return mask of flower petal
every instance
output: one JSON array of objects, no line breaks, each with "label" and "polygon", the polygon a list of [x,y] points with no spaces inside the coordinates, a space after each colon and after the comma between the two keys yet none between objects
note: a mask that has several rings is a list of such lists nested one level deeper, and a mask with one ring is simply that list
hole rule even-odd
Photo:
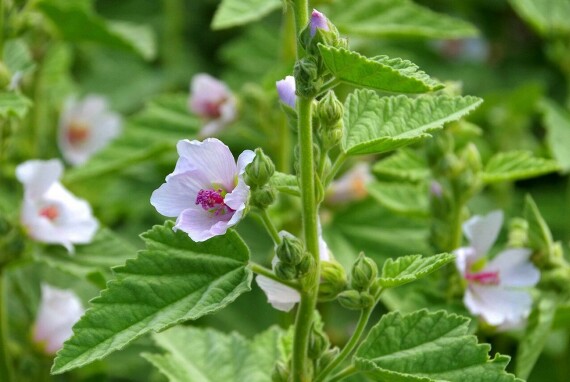
[{"label": "flower petal", "polygon": [[230,220],[234,214],[224,214],[216,215],[202,209],[198,206],[184,210],[181,214],[180,214],[176,222],[175,229],[179,229],[187,233],[192,240],[196,242],[201,242],[209,239],[215,236],[225,234],[228,228],[235,224],[230,222]]},{"label": "flower petal", "polygon": [[470,243],[470,246],[474,248],[476,252],[476,258],[486,255],[497,238],[503,222],[503,214],[501,210],[496,210],[484,216],[474,216],[463,224],[463,230]]},{"label": "flower petal", "polygon": [[462,275],[466,274],[469,268],[470,264],[476,260],[476,253],[474,248],[468,247],[462,247],[452,252],[456,255],[455,262],[456,266],[458,270]]},{"label": "flower petal", "polygon": [[276,87],[280,100],[285,104],[292,108],[295,108],[296,102],[296,87],[295,78],[292,76],[287,76],[282,80],[276,81]]},{"label": "flower petal", "polygon": [[296,303],[300,301],[300,295],[298,291],[285,285],[264,276],[258,275],[255,280],[259,286],[265,293],[268,299],[268,302],[276,309],[287,312],[291,310]]},{"label": "flower petal", "polygon": [[532,302],[532,298],[529,292],[521,290],[513,290],[504,288],[500,286],[488,286],[471,284],[464,295],[464,303],[473,314],[479,315],[488,323],[495,326],[504,324],[508,322],[512,325],[515,325],[522,320],[526,319],[530,313]]},{"label": "flower petal", "polygon": [[484,271],[498,271],[499,275],[500,285],[510,287],[531,287],[536,285],[540,279],[540,272],[529,260],[533,250],[525,248],[510,248],[500,253],[487,264]]},{"label": "flower petal", "polygon": [[63,165],[59,159],[52,159],[50,160],[29,160],[19,165],[16,169],[16,176],[19,181],[24,184],[26,194],[30,197],[35,198],[39,197],[47,191],[53,183],[57,181],[63,174]]},{"label": "flower petal", "polygon": [[201,172],[194,170],[167,177],[167,182],[163,184],[151,194],[150,202],[157,210],[161,214],[168,217],[177,217],[185,210],[194,206],[196,201],[196,196],[201,189],[209,189],[211,186]]}]

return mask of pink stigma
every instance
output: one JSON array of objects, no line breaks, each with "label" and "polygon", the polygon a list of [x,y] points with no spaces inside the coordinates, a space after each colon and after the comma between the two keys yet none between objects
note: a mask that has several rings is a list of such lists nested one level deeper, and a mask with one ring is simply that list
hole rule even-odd
[{"label": "pink stigma", "polygon": [[495,285],[499,284],[500,279],[499,278],[499,272],[498,271],[494,272],[489,272],[467,273],[464,277],[469,281],[475,282],[484,285]]},{"label": "pink stigma", "polygon": [[223,191],[221,189],[213,190],[206,190],[202,189],[198,192],[195,203],[197,205],[201,205],[202,208],[207,211],[212,212],[217,216],[224,213],[235,211],[224,203],[224,199],[221,195]]},{"label": "pink stigma", "polygon": [[39,215],[44,217],[51,221],[53,221],[59,216],[59,212],[56,206],[51,205],[41,209],[39,212]]}]

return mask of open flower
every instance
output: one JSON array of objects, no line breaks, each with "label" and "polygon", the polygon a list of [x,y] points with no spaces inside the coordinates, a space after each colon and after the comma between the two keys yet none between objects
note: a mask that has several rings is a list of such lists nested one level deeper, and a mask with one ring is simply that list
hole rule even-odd
[{"label": "open flower", "polygon": [[236,100],[229,88],[222,82],[205,73],[199,73],[192,78],[191,85],[191,93],[189,101],[189,107],[191,111],[201,117],[206,122],[200,131],[201,136],[206,137],[212,136],[220,132],[226,126],[235,120],[237,112]]},{"label": "open flower", "polygon": [[163,215],[169,217],[177,217],[175,228],[186,232],[193,241],[200,242],[216,236],[225,234],[228,228],[236,224],[243,216],[250,191],[243,178],[246,166],[253,161],[255,154],[252,150],[247,150],[241,153],[236,163],[234,158],[228,147],[216,138],[209,138],[202,142],[198,141],[180,140],[177,145],[179,157],[174,172],[168,175],[164,184],[154,191],[151,197],[151,204]]},{"label": "open flower", "polygon": [[44,243],[60,244],[66,247],[69,252],[73,252],[73,244],[83,244],[91,242],[98,228],[98,223],[93,216],[90,205],[84,200],[77,198],[58,182],[63,172],[63,165],[59,160],[53,159],[48,161],[36,160],[25,161],[16,168],[16,175],[18,179],[24,186],[24,199],[21,214],[21,221],[30,237]]},{"label": "open flower", "polygon": [[106,99],[100,96],[92,95],[86,97],[82,102],[75,99],[68,99],[65,103],[63,111],[60,118],[58,140],[59,146],[63,156],[66,161],[75,166],[83,164],[94,154],[102,149],[114,138],[120,134],[121,128],[121,119],[119,115],[109,110]]},{"label": "open flower", "polygon": [[[256,275],[256,282],[266,295],[270,304],[276,309],[286,312],[290,311],[300,300],[300,295],[298,291],[277,281],[261,275]],[[321,261],[331,261],[331,256],[330,251],[325,241],[323,240],[321,235],[319,235],[319,255]],[[272,261],[273,268],[278,263],[278,259],[276,255]],[[278,232],[280,237],[291,234],[285,231]]]},{"label": "open flower", "polygon": [[368,163],[361,162],[356,165],[337,180],[332,183],[327,191],[326,200],[332,204],[337,204],[346,203],[352,201],[360,200],[366,197],[368,193],[366,186],[374,179],[370,171],[370,167]]},{"label": "open flower", "polygon": [[282,102],[292,108],[295,108],[296,100],[296,95],[295,93],[296,89],[295,78],[292,76],[286,76],[284,79],[276,82],[276,86],[279,97]]},{"label": "open flower", "polygon": [[516,326],[527,318],[531,310],[532,300],[529,290],[524,289],[532,287],[537,284],[540,278],[540,272],[529,260],[532,250],[525,248],[510,248],[501,252],[491,260],[487,261],[486,255],[498,236],[503,220],[503,215],[501,211],[495,211],[483,217],[475,216],[463,224],[464,235],[469,239],[469,246],[460,248],[455,251],[457,268],[464,278],[467,284],[467,289],[464,296],[464,303],[472,314],[480,316],[490,325],[504,327],[511,327]]},{"label": "open flower", "polygon": [[80,318],[83,314],[84,310],[80,300],[72,291],[59,289],[46,284],[41,284],[41,300],[33,331],[33,341],[41,345],[43,350],[48,354],[54,354],[63,347],[63,343],[72,335],[72,327]]}]

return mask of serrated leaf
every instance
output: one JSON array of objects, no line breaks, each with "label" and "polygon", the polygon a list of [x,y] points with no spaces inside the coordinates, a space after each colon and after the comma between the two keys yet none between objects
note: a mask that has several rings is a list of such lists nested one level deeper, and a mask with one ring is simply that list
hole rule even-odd
[{"label": "serrated leaf", "polygon": [[391,259],[387,259],[383,266],[381,275],[379,282],[380,286],[391,288],[411,282],[424,277],[453,261],[455,258],[454,254],[443,253],[427,257],[422,257],[422,255],[412,255],[399,257],[395,260]]},{"label": "serrated leaf", "polygon": [[386,158],[377,162],[372,168],[372,170],[377,177],[390,180],[394,179],[414,182],[426,180],[430,173],[427,163],[425,158],[421,156],[413,150],[403,149]]},{"label": "serrated leaf", "polygon": [[524,217],[528,224],[528,244],[530,248],[540,252],[544,255],[549,256],[553,254],[554,250],[554,244],[552,234],[546,222],[542,216],[536,204],[531,196],[527,195],[525,199]]},{"label": "serrated leaf", "polygon": [[356,52],[341,48],[336,48],[329,46],[319,45],[320,52],[326,66],[337,79],[355,86],[366,87],[388,92],[403,93],[423,93],[443,88],[444,85],[432,79],[416,65],[409,61],[398,58],[390,58],[386,56],[380,56],[368,58]]},{"label": "serrated leaf", "polygon": [[549,146],[553,156],[561,167],[562,171],[566,173],[570,171],[570,145],[567,143],[570,142],[570,113],[553,102],[545,99],[540,105],[543,112],[543,122],[547,132],[546,141]]},{"label": "serrated leaf", "polygon": [[469,96],[425,96],[412,99],[404,96],[381,97],[373,91],[362,89],[349,94],[345,102],[344,125],[344,133],[342,143],[342,150],[351,155],[379,153],[386,152],[421,141],[426,138],[430,137],[429,132],[442,128],[445,123],[457,120],[466,115],[483,102],[480,98]]},{"label": "serrated leaf", "polygon": [[505,382],[520,381],[504,370],[511,358],[498,354],[490,361],[488,353],[491,347],[486,344],[478,344],[476,336],[468,335],[469,318],[464,317],[442,311],[431,313],[425,310],[406,315],[395,312],[384,315],[378,324],[373,327],[355,355],[355,366],[361,371],[387,382],[429,382],[436,381],[459,382],[471,381],[486,382]]},{"label": "serrated leaf", "polygon": [[427,186],[424,184],[417,185],[413,184],[381,182],[373,182],[367,186],[368,193],[381,204],[391,210],[401,214],[417,216],[429,216],[429,203]]},{"label": "serrated leaf", "polygon": [[233,27],[249,23],[256,20],[260,19],[269,13],[281,7],[283,3],[279,0],[223,0],[216,11],[216,12],[212,21],[212,29],[217,30]]},{"label": "serrated leaf", "polygon": [[78,0],[74,1],[58,0],[44,0],[37,3],[36,7],[49,19],[65,40],[72,42],[91,42],[100,43],[113,48],[128,50],[136,53],[148,60],[152,59],[156,52],[153,30],[146,26],[132,24],[124,22],[108,22],[95,13],[87,2]]},{"label": "serrated leaf", "polygon": [[528,378],[535,364],[545,345],[552,326],[557,305],[554,296],[542,296],[537,305],[530,314],[524,336],[521,340],[517,350],[516,365],[516,372],[519,377],[524,379]]},{"label": "serrated leaf", "polygon": [[488,162],[482,174],[483,181],[488,184],[505,181],[511,181],[530,178],[546,174],[552,172],[557,171],[559,167],[556,162],[547,159],[534,157],[531,151],[512,151],[495,154]]},{"label": "serrated leaf", "polygon": [[299,186],[297,177],[295,175],[287,174],[279,172],[275,172],[268,183],[279,191],[285,193],[297,196],[300,196]]},{"label": "serrated leaf", "polygon": [[408,0],[352,0],[349,7],[341,2],[336,2],[327,14],[335,23],[341,32],[349,35],[378,38],[383,37],[413,37],[446,39],[472,37],[478,34],[477,29],[468,22],[439,13],[433,11]]},{"label": "serrated leaf", "polygon": [[31,107],[32,103],[29,99],[22,95],[10,92],[0,92],[0,118],[6,118],[11,117],[24,118],[27,113]]},{"label": "serrated leaf", "polygon": [[163,330],[177,323],[198,318],[221,309],[232,302],[241,294],[249,290],[252,277],[251,271],[246,267],[249,257],[249,249],[234,230],[223,236],[218,236],[202,243],[195,243],[182,231],[173,231],[173,222],[166,222],[164,226],[156,226],[142,235],[148,249],[139,252],[136,259],[130,260],[123,266],[114,268],[116,277],[98,297],[92,300],[92,306],[74,327],[74,334],[58,353],[52,368],[52,373],[59,374],[103,358],[112,352],[120,349],[145,333]]},{"label": "serrated leaf", "polygon": [[537,30],[540,34],[548,36],[565,35],[570,34],[570,24],[567,22],[570,17],[570,2],[566,0],[553,1],[551,0],[510,0],[511,5],[520,16]]},{"label": "serrated leaf", "polygon": [[175,327],[165,332],[153,335],[158,346],[165,350],[166,354],[144,354],[143,356],[167,376],[170,382],[203,382],[236,381],[267,382],[271,381],[271,374],[274,364],[282,356],[279,349],[283,334],[281,329],[273,327],[249,340],[236,333],[227,334],[211,329],[204,329],[189,327]]}]

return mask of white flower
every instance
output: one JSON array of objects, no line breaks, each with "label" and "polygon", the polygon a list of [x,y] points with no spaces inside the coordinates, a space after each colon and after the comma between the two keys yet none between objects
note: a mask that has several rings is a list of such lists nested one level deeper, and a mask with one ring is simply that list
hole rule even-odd
[{"label": "white flower", "polygon": [[42,345],[44,351],[49,354],[54,354],[63,347],[63,343],[72,335],[72,327],[79,319],[83,315],[84,310],[80,300],[72,291],[59,289],[43,283],[40,288],[42,293],[40,305],[33,330],[33,340],[37,343]]},{"label": "white flower", "polygon": [[294,109],[296,104],[296,87],[295,78],[292,76],[286,76],[285,78],[276,82],[276,87],[280,100],[285,104]]},{"label": "white flower", "polygon": [[176,146],[180,157],[173,172],[166,177],[166,182],[153,192],[151,199],[151,203],[162,215],[170,217],[177,217],[175,228],[186,232],[192,240],[199,242],[204,241],[212,237],[225,234],[228,228],[238,223],[244,213],[249,194],[249,187],[245,182],[243,178],[246,166],[253,161],[255,154],[252,150],[243,151],[238,158],[237,164],[229,148],[222,142],[215,138],[209,138],[202,142],[198,141],[180,140]]},{"label": "white flower", "polygon": [[[256,278],[256,282],[266,295],[270,304],[276,309],[286,312],[290,311],[300,300],[300,295],[298,291],[292,288],[265,276],[257,275]],[[330,261],[331,257],[330,251],[326,243],[322,238],[319,224],[319,255],[321,261]],[[289,236],[293,236],[284,230],[278,233],[280,237]],[[278,262],[278,258],[275,256],[272,261],[273,268]]]},{"label": "white flower", "polygon": [[121,128],[121,119],[119,115],[109,110],[106,99],[100,96],[92,95],[86,97],[82,102],[71,98],[66,101],[60,118],[58,140],[59,146],[63,156],[66,161],[75,166],[83,164],[94,154],[102,149],[114,138],[120,134]]},{"label": "white flower", "polygon": [[210,137],[220,132],[229,124],[235,120],[237,113],[236,99],[226,84],[205,73],[199,73],[192,78],[191,85],[191,92],[189,102],[189,106],[190,110],[202,118],[205,123],[200,132],[201,137]]},{"label": "white flower", "polygon": [[359,200],[365,198],[368,194],[366,186],[374,179],[370,171],[370,167],[368,163],[360,162],[338,179],[331,183],[326,195],[327,202],[334,204],[339,204]]},{"label": "white flower", "polygon": [[463,224],[463,230],[469,241],[469,246],[460,248],[455,251],[457,268],[467,283],[467,289],[464,296],[464,303],[472,314],[480,316],[490,325],[504,327],[513,327],[518,325],[527,318],[531,310],[532,300],[530,293],[527,289],[537,284],[540,278],[540,271],[529,261],[532,251],[526,248],[510,248],[503,251],[487,262],[486,255],[498,236],[503,220],[503,215],[501,211],[495,211],[483,217],[475,216]]},{"label": "white flower", "polygon": [[82,244],[89,243],[97,231],[98,223],[93,216],[90,206],[85,200],[77,198],[58,182],[63,172],[63,165],[59,160],[53,159],[48,161],[36,160],[25,161],[16,168],[16,175],[18,179],[24,186],[24,197],[21,215],[21,221],[30,237],[40,242],[64,245],[69,252],[73,252],[73,244]]}]

